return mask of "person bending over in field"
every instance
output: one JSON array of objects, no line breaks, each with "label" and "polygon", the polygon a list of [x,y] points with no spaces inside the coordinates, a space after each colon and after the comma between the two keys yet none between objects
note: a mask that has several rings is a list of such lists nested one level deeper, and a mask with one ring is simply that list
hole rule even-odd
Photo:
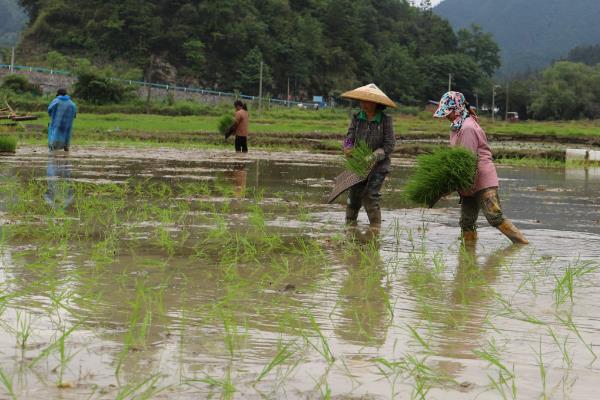
[{"label": "person bending over in field", "polygon": [[66,89],[58,89],[56,98],[50,104],[48,108],[48,113],[51,119],[48,129],[48,145],[50,151],[59,150],[69,151],[72,132],[73,122],[76,116],[77,108],[75,104],[67,94]]},{"label": "person bending over in field", "polygon": [[247,140],[249,128],[249,115],[248,110],[246,104],[239,100],[234,102],[235,112],[234,119],[234,124],[233,128],[235,133],[235,148],[236,152],[240,152],[247,153],[248,149]]},{"label": "person bending over in field", "polygon": [[498,193],[499,182],[495,166],[493,162],[493,156],[484,131],[479,124],[476,114],[470,107],[462,93],[452,91],[443,95],[439,103],[439,107],[434,114],[434,118],[445,118],[452,122],[451,128],[450,145],[455,146],[462,146],[470,150],[477,155],[478,159],[476,176],[474,185],[470,190],[459,193],[461,197],[461,214],[460,223],[463,238],[465,242],[473,242],[477,240],[476,223],[481,209],[490,225],[497,228],[514,243],[528,244],[528,240],[510,220],[504,218]]}]

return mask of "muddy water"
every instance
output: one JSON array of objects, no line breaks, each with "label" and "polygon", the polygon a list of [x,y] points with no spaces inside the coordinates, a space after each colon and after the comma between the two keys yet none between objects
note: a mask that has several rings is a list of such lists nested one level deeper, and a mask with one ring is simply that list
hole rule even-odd
[{"label": "muddy water", "polygon": [[[481,221],[480,240],[475,249],[464,249],[457,243],[458,198],[447,198],[434,210],[409,209],[398,193],[411,168],[398,160],[384,191],[384,229],[378,240],[369,240],[363,214],[358,232],[347,233],[343,227],[343,201],[329,207],[322,202],[339,168],[333,157],[304,153],[285,154],[259,153],[236,159],[221,152],[111,150],[84,149],[67,158],[51,158],[28,151],[11,158],[1,158],[3,184],[22,189],[2,193],[3,247],[0,274],[0,370],[10,384],[0,384],[0,397],[69,399],[156,398],[406,398],[483,399],[512,398],[597,399],[600,311],[598,258],[600,227],[597,200],[600,189],[600,174],[595,171],[516,168],[500,168],[503,207],[534,243],[528,247],[513,246]],[[126,219],[143,206],[132,195],[117,215],[129,224],[114,237],[103,235],[110,207],[83,225],[81,184],[99,188],[85,194],[116,202],[116,198],[102,193],[112,182],[121,187],[139,185],[139,194],[166,211],[175,203],[190,218],[184,222],[155,211]],[[268,254],[274,243],[299,241],[318,245],[305,251],[281,247],[281,254]],[[14,202],[26,202],[53,215],[25,218],[27,210],[15,211]],[[181,189],[181,182],[202,185],[212,189],[200,195]],[[168,252],[168,242],[158,245],[162,225],[176,248]],[[146,189],[160,183],[173,188],[168,196]],[[56,227],[64,226],[89,233],[72,236]],[[23,190],[30,181],[42,186],[40,190]],[[237,243],[236,257],[229,254],[232,244]],[[54,243],[51,234],[66,238]]]}]

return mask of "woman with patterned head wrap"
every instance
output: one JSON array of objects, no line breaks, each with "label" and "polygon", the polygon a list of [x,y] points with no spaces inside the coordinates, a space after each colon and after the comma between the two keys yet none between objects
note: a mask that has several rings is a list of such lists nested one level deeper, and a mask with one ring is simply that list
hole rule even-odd
[{"label": "woman with patterned head wrap", "polygon": [[489,224],[497,228],[514,243],[529,244],[524,236],[514,225],[510,220],[504,218],[498,194],[499,181],[493,160],[493,156],[484,131],[479,124],[477,116],[471,108],[462,93],[452,91],[447,93],[441,98],[438,109],[434,114],[434,118],[445,118],[452,122],[451,128],[450,145],[455,146],[463,146],[476,154],[478,158],[477,173],[474,185],[470,190],[461,193],[461,216],[460,223],[464,240],[473,242],[477,239],[476,226],[479,213],[482,210]]}]

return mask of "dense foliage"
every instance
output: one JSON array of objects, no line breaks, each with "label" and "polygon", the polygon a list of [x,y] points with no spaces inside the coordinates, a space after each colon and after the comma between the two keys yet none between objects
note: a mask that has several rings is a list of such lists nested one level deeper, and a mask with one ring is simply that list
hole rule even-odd
[{"label": "dense foliage", "polygon": [[73,95],[78,98],[85,100],[91,103],[100,105],[102,104],[119,103],[126,99],[128,93],[128,89],[118,82],[117,82],[93,72],[84,72],[79,75],[77,81],[74,86],[74,91]]},{"label": "dense foliage", "polygon": [[5,75],[0,84],[0,88],[10,91],[17,94],[24,94],[41,95],[41,91],[40,87],[29,82],[26,76],[13,74]]},{"label": "dense foliage", "polygon": [[331,95],[357,85],[375,81],[395,98],[404,102],[420,101],[439,96],[447,87],[448,74],[453,73],[463,92],[472,92],[480,77],[491,74],[498,64],[498,49],[482,31],[467,30],[458,38],[448,22],[426,10],[414,7],[404,0],[234,0],[227,1],[197,0],[151,0],[142,2],[138,0],[61,0],[55,1],[19,0],[32,19],[20,52],[30,58],[52,49],[70,57],[89,57],[97,63],[121,63],[140,68],[146,80],[199,84],[205,86],[256,94],[262,60],[266,93],[285,98],[289,82],[292,95],[297,97],[316,94]]},{"label": "dense foliage", "polygon": [[502,67],[500,71],[503,76],[510,76],[515,73],[537,70],[547,67],[552,61],[564,57],[568,51],[576,46],[600,43],[600,26],[597,22],[597,17],[600,12],[600,3],[596,0],[581,0],[575,1],[551,0],[445,0],[433,9],[436,14],[448,19],[455,29],[465,28],[474,23],[482,26],[485,31],[491,32],[502,49]]},{"label": "dense foliage", "polygon": [[[575,63],[567,61],[559,61],[542,71],[523,75],[516,78],[496,88],[496,105],[499,109],[498,116],[503,117],[506,111],[507,89],[508,91],[508,111],[517,111],[521,119],[532,118],[540,120],[559,120],[596,119],[600,118],[600,65],[591,66],[581,63]],[[483,96],[486,106],[489,106],[491,98],[491,85]]]}]

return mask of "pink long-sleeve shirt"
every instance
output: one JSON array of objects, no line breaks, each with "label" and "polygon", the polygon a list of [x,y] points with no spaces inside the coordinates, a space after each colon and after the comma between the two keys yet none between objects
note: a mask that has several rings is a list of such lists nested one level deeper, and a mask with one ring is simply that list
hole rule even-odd
[{"label": "pink long-sleeve shirt", "polygon": [[495,166],[493,162],[493,155],[487,140],[486,134],[475,119],[471,117],[466,119],[463,124],[461,129],[457,131],[452,131],[450,138],[450,145],[454,146],[459,145],[464,147],[475,153],[478,157],[478,162],[477,173],[474,186],[471,190],[459,193],[463,196],[472,196],[481,190],[500,186]]}]

